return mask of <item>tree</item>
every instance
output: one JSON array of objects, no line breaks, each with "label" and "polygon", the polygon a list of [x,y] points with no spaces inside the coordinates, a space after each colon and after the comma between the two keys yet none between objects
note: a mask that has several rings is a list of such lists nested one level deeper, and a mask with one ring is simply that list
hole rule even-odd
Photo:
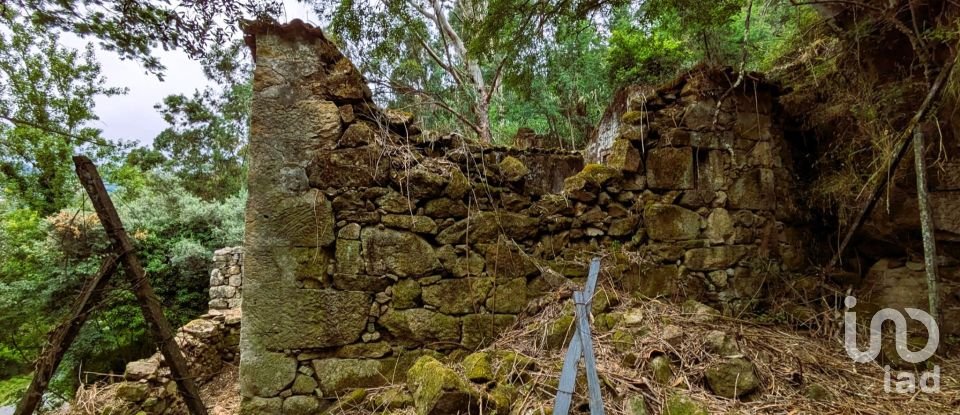
[{"label": "tree", "polygon": [[[397,93],[415,98],[414,103],[433,105],[443,109],[470,128],[484,143],[491,140],[489,112],[491,102],[500,82],[505,58],[479,54],[468,48],[473,35],[486,17],[483,2],[468,0],[389,0],[383,3],[364,1],[344,1],[331,0],[316,2],[315,8],[319,14],[326,16],[332,21],[332,29],[353,46],[348,52],[377,83],[388,87]],[[425,64],[408,65],[410,58]]]},{"label": "tree", "polygon": [[162,103],[155,106],[170,125],[154,139],[153,148],[164,159],[163,165],[182,179],[185,187],[192,193],[205,199],[222,199],[237,194],[243,185],[245,174],[245,146],[249,123],[249,111],[252,92],[250,81],[251,69],[248,64],[239,64],[246,59],[245,48],[241,43],[235,43],[225,48],[218,48],[210,55],[218,57],[215,64],[207,65],[207,77],[222,84],[222,87],[208,87],[202,91],[197,91],[190,97],[181,94],[167,96]]},{"label": "tree", "polygon": [[124,89],[107,87],[89,45],[83,52],[60,47],[58,35],[34,23],[24,21],[22,17],[7,12],[0,20],[10,31],[0,31],[0,185],[27,206],[45,216],[55,212],[66,205],[70,194],[68,185],[72,176],[69,158],[81,147],[97,151],[113,151],[120,144],[108,142],[100,137],[100,131],[86,125],[97,118],[93,111],[96,96],[110,96],[125,93]]},{"label": "tree", "polygon": [[145,0],[69,0],[55,1],[21,0],[0,0],[0,15],[7,15],[17,11],[37,25],[49,31],[62,30],[83,37],[93,37],[100,40],[100,47],[118,53],[122,58],[139,60],[148,72],[161,76],[164,66],[152,53],[157,47],[166,50],[178,49],[197,59],[205,57],[211,46],[226,43],[234,34],[240,19],[279,16],[283,3],[278,0],[212,0],[179,2],[174,4]]}]

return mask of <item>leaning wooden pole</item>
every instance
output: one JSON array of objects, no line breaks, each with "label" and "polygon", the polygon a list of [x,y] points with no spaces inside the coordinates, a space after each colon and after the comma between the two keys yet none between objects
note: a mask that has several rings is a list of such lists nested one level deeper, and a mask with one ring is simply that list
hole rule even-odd
[{"label": "leaning wooden pole", "polygon": [[44,392],[62,360],[68,348],[76,338],[90,313],[100,301],[103,296],[103,291],[118,267],[117,257],[111,256],[105,260],[96,274],[86,282],[72,308],[70,316],[50,334],[48,343],[44,348],[36,363],[33,377],[29,386],[13,414],[17,415],[32,415],[40,403]]},{"label": "leaning wooden pole", "polygon": [[939,323],[939,295],[937,278],[938,272],[938,266],[936,256],[935,232],[931,209],[928,198],[926,174],[926,165],[924,155],[924,139],[922,133],[918,127],[914,134],[913,142],[917,183],[917,194],[920,216],[925,264],[925,269],[928,291],[929,313],[935,321]]},{"label": "leaning wooden pole", "polygon": [[74,161],[77,175],[88,194],[111,244],[113,251],[119,255],[119,259],[132,286],[133,290],[152,336],[159,344],[160,350],[171,371],[186,405],[192,415],[206,415],[207,411],[200,398],[197,387],[190,373],[186,362],[174,338],[174,331],[164,315],[158,300],[135,253],[134,247],[127,234],[96,168],[92,161],[84,156],[74,156]]}]

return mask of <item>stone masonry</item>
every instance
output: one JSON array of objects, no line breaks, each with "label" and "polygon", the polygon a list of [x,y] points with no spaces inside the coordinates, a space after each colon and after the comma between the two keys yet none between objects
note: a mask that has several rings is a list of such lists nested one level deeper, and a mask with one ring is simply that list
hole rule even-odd
[{"label": "stone masonry", "polygon": [[214,266],[210,274],[210,292],[209,310],[222,310],[237,309],[241,307],[242,289],[242,247],[230,247],[215,251],[213,256]]},{"label": "stone masonry", "polygon": [[316,414],[350,391],[402,381],[417,357],[484,347],[540,298],[582,282],[590,256],[605,254],[602,281],[639,297],[696,298],[731,314],[750,306],[763,295],[764,277],[751,272],[757,262],[790,271],[806,266],[803,228],[796,208],[790,155],[772,115],[776,88],[753,78],[726,99],[714,125],[716,100],[730,84],[724,71],[694,71],[665,88],[632,88],[604,136],[610,144],[597,147],[586,165],[582,154],[556,150],[489,148],[452,136],[420,136],[410,114],[378,109],[360,73],[319,30],[297,21],[286,25],[252,24],[246,32],[256,58],[243,264],[244,288],[240,375],[244,414]]}]

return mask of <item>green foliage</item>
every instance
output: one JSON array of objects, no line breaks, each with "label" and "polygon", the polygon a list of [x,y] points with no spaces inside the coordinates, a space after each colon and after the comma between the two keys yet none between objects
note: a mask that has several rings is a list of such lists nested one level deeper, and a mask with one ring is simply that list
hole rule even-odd
[{"label": "green foliage", "polygon": [[246,47],[237,42],[211,52],[211,61],[204,67],[208,79],[222,84],[217,87],[208,87],[202,91],[198,90],[190,97],[180,94],[167,96],[162,103],[155,106],[170,126],[155,137],[152,150],[140,149],[130,155],[127,160],[138,166],[148,170],[158,166],[177,175],[185,188],[193,194],[206,199],[223,199],[236,194],[243,185],[246,171],[245,160],[246,138],[249,126],[249,113],[252,91],[250,80],[252,72],[249,64],[243,63],[247,60]]},{"label": "green foliage", "polygon": [[634,16],[628,12],[616,17],[609,41],[608,55],[610,80],[616,85],[621,86],[634,83],[657,84],[675,76],[680,70],[693,64],[699,56],[683,41],[680,16],[666,10],[646,27],[637,24]]},{"label": "green foliage", "polygon": [[0,405],[6,405],[14,403],[20,399],[27,388],[32,378],[32,375],[21,375],[0,381]]},{"label": "green foliage", "polygon": [[[0,254],[4,258],[0,270],[0,368],[9,367],[8,374],[20,373],[28,368],[45,340],[45,332],[60,321],[85,279],[95,273],[107,250],[107,241],[88,203],[81,202],[46,218],[31,210],[3,204],[0,226]],[[245,193],[238,193],[221,201],[204,201],[185,190],[177,177],[140,172],[141,177],[127,180],[143,184],[135,193],[117,189],[112,195],[125,226],[135,243],[138,255],[172,324],[178,327],[205,311],[212,252],[222,247],[238,245],[242,239]],[[151,354],[155,347],[148,337],[144,321],[126,282],[118,273],[113,289],[82,331],[64,363],[64,369],[69,375],[82,361],[86,369],[101,372],[122,370],[124,362]],[[63,390],[69,391],[77,376],[60,376]],[[126,176],[135,174],[125,165],[120,168]],[[103,170],[113,170],[108,164]]]},{"label": "green foliage", "polygon": [[58,35],[9,13],[0,17],[0,23],[10,30],[0,30],[0,185],[11,196],[44,215],[57,211],[68,203],[72,174],[70,156],[82,149],[104,144],[99,131],[86,126],[87,122],[98,119],[93,110],[95,97],[125,93],[122,89],[106,87],[98,65],[93,56],[93,49],[89,46],[82,52],[60,47]]}]

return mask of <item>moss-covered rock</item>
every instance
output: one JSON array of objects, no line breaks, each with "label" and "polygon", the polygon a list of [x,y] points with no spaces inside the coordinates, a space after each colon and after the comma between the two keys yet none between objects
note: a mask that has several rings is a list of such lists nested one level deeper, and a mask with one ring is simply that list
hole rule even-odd
[{"label": "moss-covered rock", "polygon": [[616,351],[620,353],[627,353],[636,349],[636,337],[630,331],[624,330],[614,330],[611,336],[611,344]]},{"label": "moss-covered rock", "polygon": [[411,394],[404,390],[399,388],[390,388],[374,394],[370,396],[370,402],[375,410],[401,409],[413,405],[413,398]]},{"label": "moss-covered rock", "polygon": [[434,358],[425,356],[418,359],[407,373],[407,379],[408,389],[413,390],[413,397],[417,415],[442,415],[467,412],[472,413],[478,413],[480,405],[479,393],[464,379],[453,370]]},{"label": "moss-covered rock", "polygon": [[607,164],[611,167],[626,172],[630,172],[634,173],[640,171],[641,162],[642,158],[639,149],[635,147],[631,141],[626,139],[616,139],[611,147],[607,160]]},{"label": "moss-covered rock", "polygon": [[499,383],[488,393],[488,398],[494,409],[499,413],[509,413],[512,405],[518,397],[518,390],[514,385],[507,383]]},{"label": "moss-covered rock", "polygon": [[387,383],[387,379],[380,373],[381,365],[378,360],[366,359],[349,359],[332,358],[313,360],[312,365],[314,370],[320,380],[320,385],[324,396],[336,396],[337,392],[358,388],[367,388],[381,386]]},{"label": "moss-covered rock", "polygon": [[443,194],[451,199],[458,200],[462,198],[470,188],[470,180],[457,168],[452,168],[449,172],[450,178],[448,183],[444,190]]},{"label": "moss-covered rock", "polygon": [[386,214],[381,217],[381,222],[388,227],[409,230],[413,232],[425,234],[436,234],[438,226],[435,221],[429,217],[425,216],[404,214]]},{"label": "moss-covered rock", "polygon": [[460,219],[466,217],[468,213],[467,205],[462,200],[455,200],[448,198],[440,198],[429,200],[424,206],[424,215],[435,218],[451,218]]},{"label": "moss-covered rock", "polygon": [[651,239],[660,241],[683,240],[695,239],[699,234],[701,226],[701,217],[697,213],[679,206],[667,204],[651,204],[644,209],[643,214],[647,233]]},{"label": "moss-covered rock", "polygon": [[361,237],[364,256],[366,260],[366,271],[371,275],[383,275],[389,273],[403,277],[416,276],[422,276],[440,268],[440,264],[431,245],[422,238],[412,233],[388,229],[381,229],[369,226],[361,231]]},{"label": "moss-covered rock", "polygon": [[392,306],[396,309],[407,309],[417,307],[422,295],[422,290],[418,281],[413,279],[405,279],[399,281],[392,286]]},{"label": "moss-covered rock", "polygon": [[708,411],[699,404],[688,397],[680,394],[674,394],[668,398],[663,408],[663,415],[708,415]]},{"label": "moss-covered rock", "polygon": [[453,246],[449,245],[444,245],[436,250],[437,255],[444,269],[455,277],[460,278],[468,276],[478,276],[483,272],[485,264],[484,258],[478,253],[471,250],[466,250],[463,254],[459,254]]},{"label": "moss-covered rock", "polygon": [[243,415],[282,415],[283,398],[271,398],[251,397],[249,398],[244,398],[241,403],[240,414]]},{"label": "moss-covered rock", "polygon": [[457,318],[426,309],[414,308],[415,309],[399,310],[390,309],[380,317],[379,323],[385,327],[392,336],[401,339],[420,343],[441,341],[456,342],[460,341],[460,322]]},{"label": "moss-covered rock", "polygon": [[462,363],[465,375],[468,380],[477,383],[485,383],[493,380],[494,376],[491,356],[485,352],[476,352],[467,356]]},{"label": "moss-covered rock", "polygon": [[439,233],[436,238],[437,242],[444,244],[458,244],[466,242],[468,228],[471,242],[484,242],[495,241],[502,234],[507,237],[519,240],[533,237],[537,232],[538,220],[519,213],[486,211],[478,213],[455,223]]},{"label": "moss-covered rock", "polygon": [[600,190],[607,184],[622,177],[622,172],[616,168],[599,164],[588,164],[579,173],[564,180],[563,193],[569,197],[579,201],[588,202],[595,200]]},{"label": "moss-covered rock", "polygon": [[299,395],[286,398],[282,405],[283,415],[312,415],[317,413],[320,405],[318,399],[314,396]]},{"label": "moss-covered rock", "polygon": [[524,178],[531,171],[524,164],[523,162],[516,158],[511,156],[507,156],[498,164],[500,175],[504,180],[509,182],[518,181]]},{"label": "moss-covered rock", "polygon": [[302,374],[298,374],[295,379],[293,384],[291,388],[292,393],[296,395],[306,395],[313,394],[316,389],[317,389],[318,385],[317,381],[313,377]]},{"label": "moss-covered rock", "polygon": [[557,350],[563,348],[573,336],[574,326],[573,328],[574,318],[572,311],[571,313],[563,315],[548,324],[546,329],[545,346],[550,349]]},{"label": "moss-covered rock", "polygon": [[718,330],[714,330],[709,332],[708,332],[704,339],[704,344],[707,350],[723,357],[739,354],[740,352],[735,339],[723,332]]},{"label": "moss-covered rock", "polygon": [[692,299],[689,299],[682,304],[681,309],[684,314],[692,316],[694,320],[704,322],[712,321],[721,315],[719,311],[712,307]]},{"label": "moss-covered rock", "polygon": [[496,283],[485,304],[487,309],[495,313],[516,314],[521,312],[527,304],[527,283],[525,278],[514,278],[506,281],[501,280]]},{"label": "moss-covered rock", "polygon": [[747,246],[737,245],[724,245],[714,247],[689,249],[684,256],[684,264],[688,269],[696,271],[702,271],[723,270],[732,267],[749,252]]},{"label": "moss-covered rock", "polygon": [[529,255],[524,252],[511,241],[503,237],[495,239],[496,243],[485,244],[479,247],[485,254],[485,261],[487,274],[495,277],[499,280],[504,279],[524,278],[536,274],[539,270],[538,266]]},{"label": "moss-covered rock", "polygon": [[537,364],[534,359],[513,351],[501,351],[496,354],[496,365],[495,376],[499,383],[509,383],[527,378],[527,372],[537,369]]},{"label": "moss-covered rock", "polygon": [[671,380],[672,380],[673,374],[672,364],[669,358],[663,355],[658,355],[649,360],[649,368],[651,372],[651,377],[657,382],[664,385],[669,385]]},{"label": "moss-covered rock", "polygon": [[140,382],[121,382],[116,388],[116,396],[123,401],[132,402],[141,402],[147,397],[150,391],[150,388],[148,384]]},{"label": "moss-covered rock", "polygon": [[624,405],[624,408],[626,415],[648,415],[649,413],[645,399],[642,395],[638,395],[627,399]]},{"label": "moss-covered rock", "polygon": [[595,332],[605,332],[610,331],[617,327],[623,320],[623,314],[618,312],[614,312],[612,313],[606,313],[595,315],[593,325]]},{"label": "moss-covered rock", "polygon": [[493,286],[493,279],[486,277],[474,277],[470,278],[442,280],[434,284],[422,287],[422,295],[424,303],[434,307],[442,313],[447,314],[467,314],[479,311],[491,290]]},{"label": "moss-covered rock", "polygon": [[495,314],[483,313],[481,314],[471,314],[467,315],[462,318],[462,345],[467,348],[472,350],[490,344],[513,325],[517,319],[516,315],[506,314]]},{"label": "moss-covered rock", "polygon": [[728,398],[737,398],[753,392],[760,386],[759,379],[756,375],[754,365],[745,359],[741,358],[732,358],[714,364],[707,368],[705,375],[707,384],[714,393],[720,396]]}]

